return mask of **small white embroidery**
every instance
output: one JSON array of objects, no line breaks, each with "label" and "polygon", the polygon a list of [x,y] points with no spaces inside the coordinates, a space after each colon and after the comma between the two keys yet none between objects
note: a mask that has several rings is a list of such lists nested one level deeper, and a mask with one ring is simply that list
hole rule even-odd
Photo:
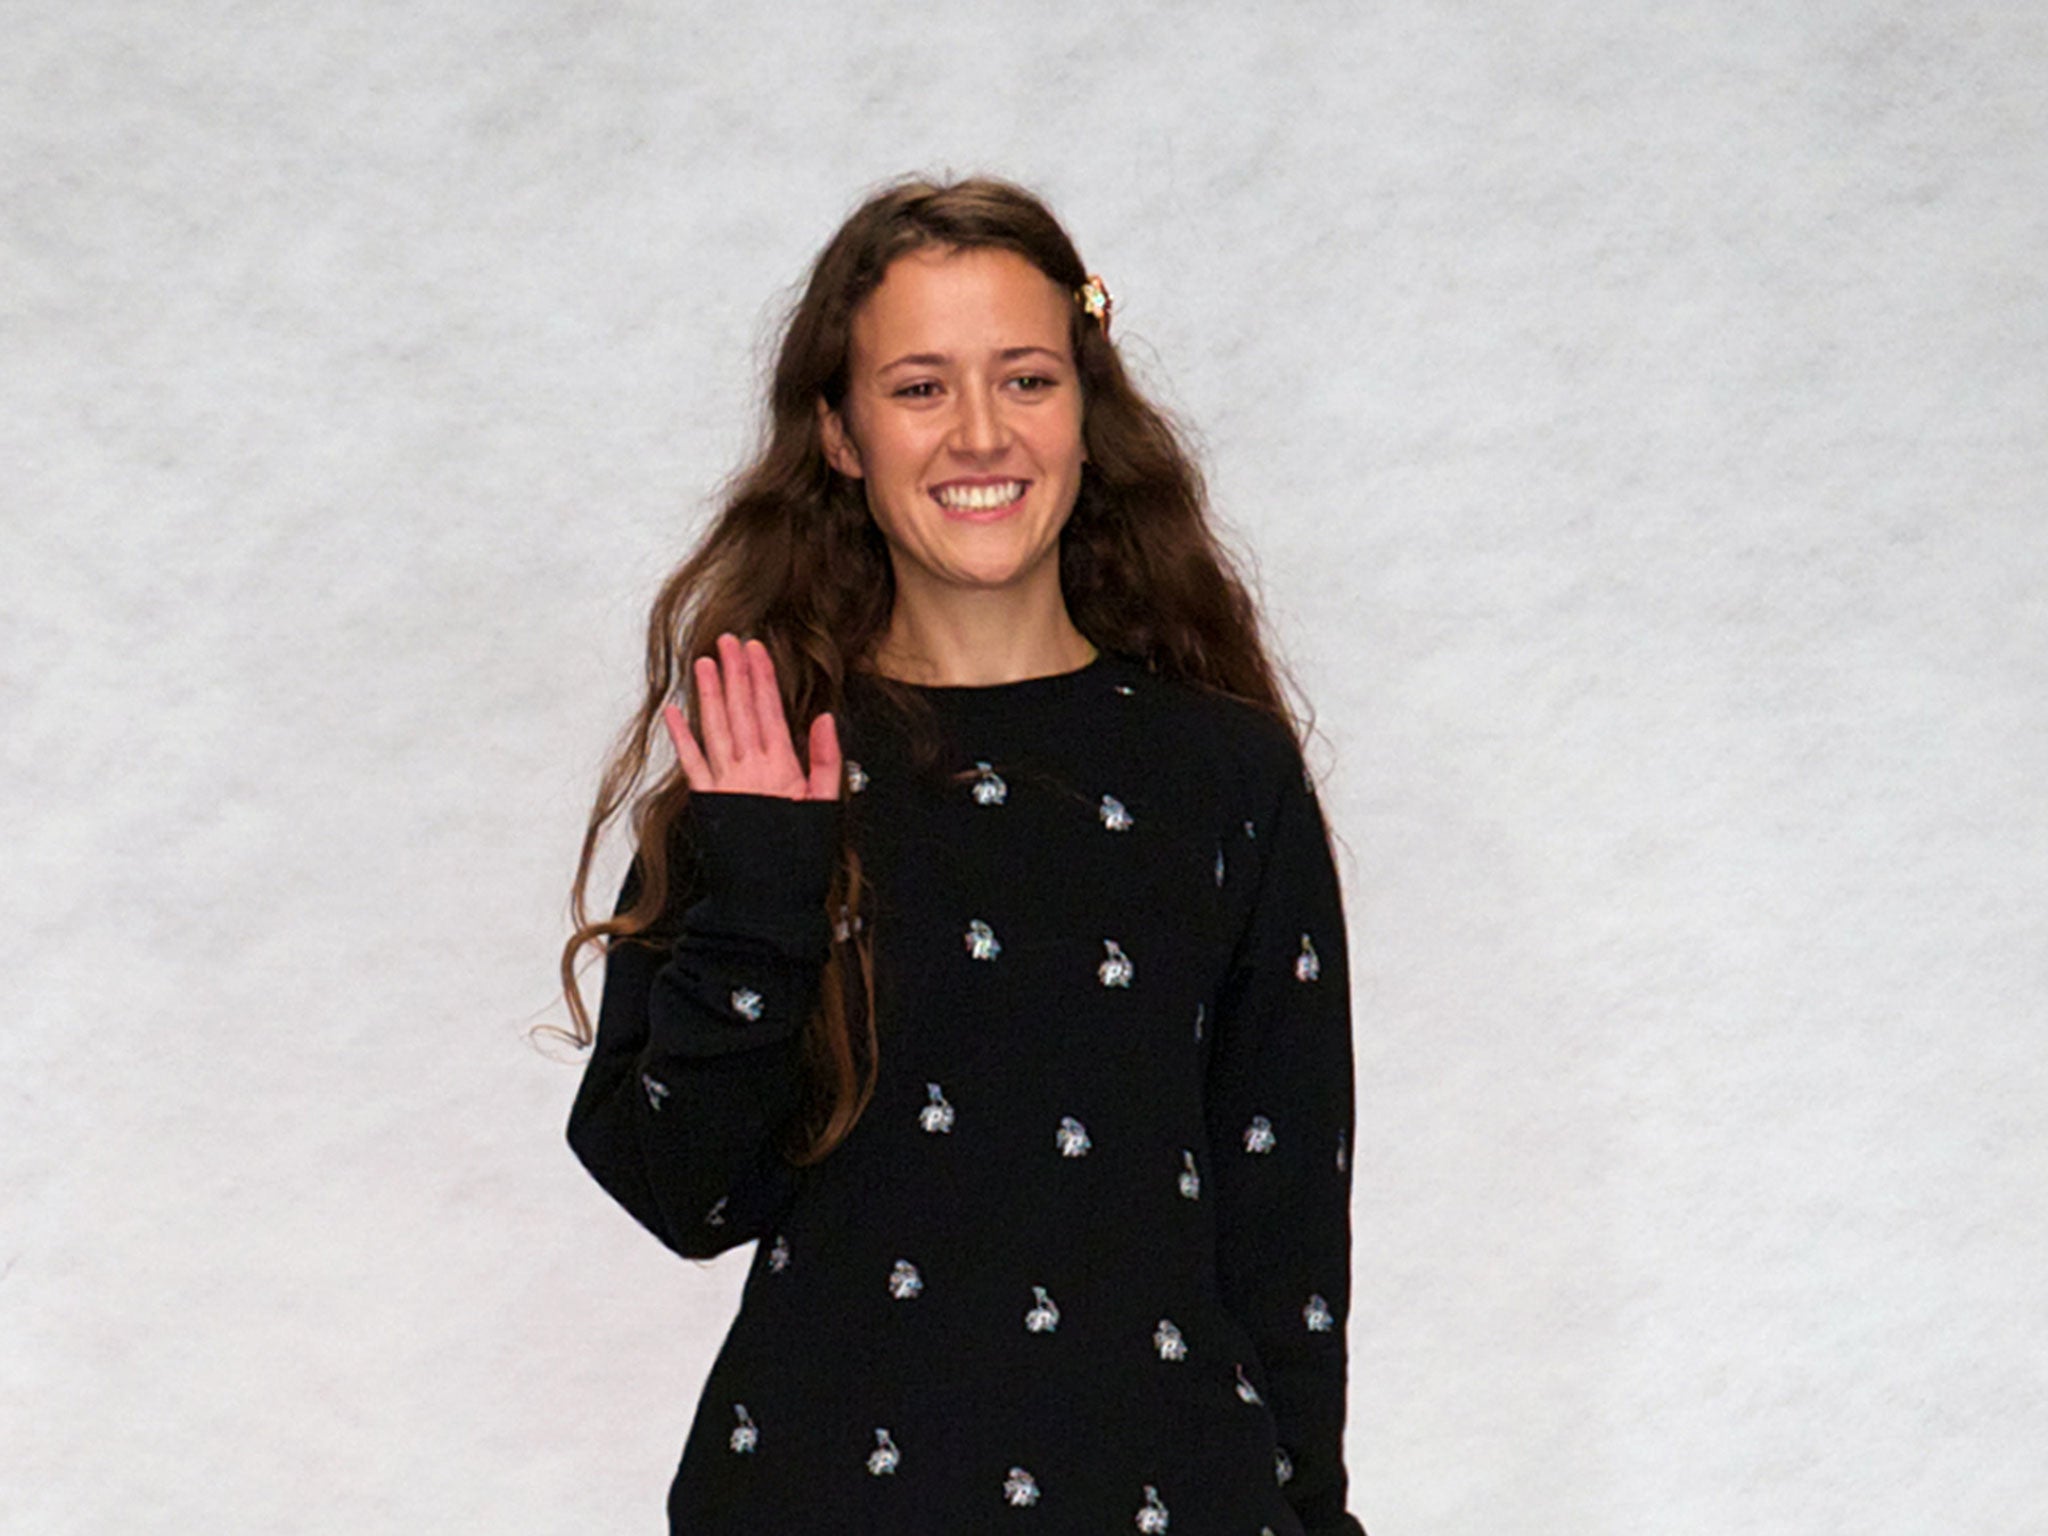
[{"label": "small white embroidery", "polygon": [[1307,1328],[1313,1332],[1328,1332],[1333,1329],[1334,1319],[1326,1301],[1320,1294],[1312,1294],[1302,1309],[1302,1313]]},{"label": "small white embroidery", "polygon": [[1279,1485],[1284,1485],[1292,1479],[1294,1470],[1290,1459],[1284,1449],[1275,1448],[1275,1466],[1276,1480]]},{"label": "small white embroidery", "polygon": [[1121,950],[1114,940],[1103,940],[1107,956],[1098,967],[1098,974],[1101,984],[1106,988],[1129,988],[1134,974],[1134,964]]},{"label": "small white embroidery", "polygon": [[1133,688],[1127,684],[1118,683],[1113,685],[1114,691],[1124,696],[1132,696],[1134,692]]},{"label": "small white embroidery", "polygon": [[705,1214],[702,1221],[707,1225],[714,1226],[721,1226],[725,1224],[724,1210],[729,1197],[721,1196]]},{"label": "small white embroidery", "polygon": [[730,996],[730,1003],[734,1012],[751,1021],[760,1019],[763,1012],[763,998],[759,993],[749,988],[742,987],[734,990]]},{"label": "small white embroidery", "polygon": [[1145,1506],[1137,1512],[1135,1519],[1137,1529],[1148,1536],[1155,1536],[1169,1529],[1169,1513],[1154,1486],[1147,1484],[1144,1488]]},{"label": "small white embroidery", "polygon": [[732,1451],[738,1453],[751,1453],[756,1449],[758,1442],[758,1428],[743,1404],[735,1403],[733,1407],[738,1422],[730,1433],[729,1444]]},{"label": "small white embroidery", "polygon": [[1194,1021],[1194,1040],[1199,1043],[1203,1037],[1206,1014],[1206,1004],[1198,1003]]},{"label": "small white embroidery", "polygon": [[1003,804],[1007,796],[1007,786],[1005,782],[988,761],[976,761],[977,777],[972,789],[973,798],[978,805],[990,806]]},{"label": "small white embroidery", "polygon": [[1259,1405],[1263,1400],[1246,1375],[1240,1362],[1236,1367],[1237,1393],[1243,1402],[1252,1405]]},{"label": "small white embroidery", "polygon": [[1219,843],[1214,861],[1213,876],[1215,885],[1220,888],[1224,885],[1226,876],[1226,863],[1224,853]]},{"label": "small white embroidery", "polygon": [[955,1111],[945,1097],[938,1083],[927,1083],[927,1090],[929,1103],[919,1111],[919,1121],[921,1128],[928,1133],[950,1133],[955,1123]]},{"label": "small white embroidery", "polygon": [[1269,1120],[1261,1115],[1253,1117],[1243,1133],[1243,1144],[1247,1153],[1261,1154],[1271,1152],[1277,1143]]},{"label": "small white embroidery", "polygon": [[1033,1285],[1032,1289],[1036,1300],[1034,1305],[1025,1315],[1025,1325],[1028,1331],[1034,1333],[1049,1333],[1056,1330],[1060,1316],[1059,1309],[1042,1286]]},{"label": "small white embroidery", "polygon": [[1255,824],[1252,820],[1248,819],[1242,823],[1244,833],[1247,839],[1256,840],[1256,829]]},{"label": "small white embroidery", "polygon": [[1346,1133],[1340,1131],[1337,1141],[1335,1160],[1337,1170],[1341,1172],[1346,1171],[1348,1158],[1347,1137]]},{"label": "small white embroidery", "polygon": [[1013,1466],[1009,1471],[1004,1484],[1004,1494],[1007,1502],[1012,1506],[1023,1507],[1035,1504],[1040,1496],[1040,1490],[1035,1480],[1029,1472],[1022,1468]]},{"label": "small white embroidery", "polygon": [[970,921],[964,940],[969,955],[975,960],[992,961],[1000,954],[1001,945],[990,926],[984,921],[978,919]]},{"label": "small white embroidery", "polygon": [[1178,1179],[1179,1192],[1185,1199],[1194,1200],[1199,1198],[1201,1185],[1192,1150],[1183,1149],[1183,1167]]},{"label": "small white embroidery", "polygon": [[920,1294],[923,1288],[923,1282],[917,1267],[908,1260],[899,1259],[895,1263],[888,1281],[891,1295],[897,1299],[911,1299]]},{"label": "small white embroidery", "polygon": [[770,1251],[768,1266],[771,1272],[780,1273],[788,1268],[790,1261],[790,1250],[786,1237],[778,1234]]},{"label": "small white embroidery", "polygon": [[1294,963],[1294,973],[1298,981],[1305,982],[1316,981],[1320,974],[1320,961],[1309,934],[1304,933],[1301,937],[1301,950]]},{"label": "small white embroidery", "polygon": [[1118,832],[1129,830],[1133,824],[1133,819],[1124,804],[1114,796],[1105,793],[1098,808],[1100,818],[1107,831]]},{"label": "small white embroidery", "polygon": [[671,1091],[668,1085],[643,1072],[641,1079],[651,1110],[659,1112]]},{"label": "small white embroidery", "polygon": [[1153,1335],[1153,1343],[1161,1359],[1167,1361],[1185,1360],[1187,1354],[1187,1348],[1181,1331],[1169,1320],[1161,1319]]},{"label": "small white embroidery", "polygon": [[1086,1154],[1092,1147],[1092,1142],[1082,1122],[1071,1116],[1062,1116],[1056,1136],[1057,1145],[1062,1155],[1071,1158],[1077,1158]]},{"label": "small white embroidery", "polygon": [[870,783],[869,777],[858,762],[848,758],[845,763],[849,793],[860,794]]},{"label": "small white embroidery", "polygon": [[868,1455],[866,1465],[871,1474],[878,1476],[895,1473],[900,1462],[900,1452],[891,1438],[888,1429],[879,1427],[874,1431],[878,1447]]}]

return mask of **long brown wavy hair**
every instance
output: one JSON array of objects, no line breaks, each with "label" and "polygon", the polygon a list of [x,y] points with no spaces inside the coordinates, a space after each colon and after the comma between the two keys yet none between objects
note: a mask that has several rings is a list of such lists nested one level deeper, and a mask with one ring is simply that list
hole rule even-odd
[{"label": "long brown wavy hair", "polygon": [[[647,625],[644,698],[619,736],[597,793],[570,894],[574,928],[559,962],[573,1029],[553,1032],[587,1048],[595,1034],[575,973],[586,946],[657,942],[672,882],[671,836],[690,794],[659,717],[664,703],[680,695],[697,719],[690,660],[713,651],[720,632],[759,636],[769,648],[796,737],[820,711],[841,711],[849,672],[864,671],[889,622],[895,586],[887,547],[868,510],[863,485],[832,470],[824,454],[817,402],[841,409],[848,386],[851,322],[896,258],[922,247],[1003,249],[1021,254],[1063,289],[1079,289],[1089,277],[1067,233],[1037,196],[1003,179],[975,177],[950,182],[900,179],[863,201],[823,249],[786,324],[774,364],[763,447],[726,485],[722,508],[698,545],[662,583]],[[1097,648],[1140,661],[1156,673],[1238,698],[1301,730],[1262,638],[1257,609],[1209,522],[1203,477],[1170,420],[1132,385],[1105,328],[1075,304],[1069,337],[1082,391],[1086,464],[1059,550],[1060,580],[1071,621]],[[853,1128],[874,1090],[877,1057],[872,936],[861,922],[861,864],[848,839],[828,898],[837,936],[822,975],[819,1006],[804,1030],[805,1091],[783,1153],[798,1165],[822,1160]],[[585,904],[594,855],[603,834],[628,800],[640,879],[632,901],[612,916],[592,919]],[[653,757],[667,766],[635,797]]]}]

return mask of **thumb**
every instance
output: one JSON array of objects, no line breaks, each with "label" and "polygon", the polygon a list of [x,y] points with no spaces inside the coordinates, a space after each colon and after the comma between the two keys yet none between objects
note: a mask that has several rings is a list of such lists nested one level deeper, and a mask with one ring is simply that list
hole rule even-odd
[{"label": "thumb", "polygon": [[835,799],[839,797],[842,762],[842,756],[835,719],[829,711],[818,715],[811,723],[808,740],[808,794],[811,799]]}]

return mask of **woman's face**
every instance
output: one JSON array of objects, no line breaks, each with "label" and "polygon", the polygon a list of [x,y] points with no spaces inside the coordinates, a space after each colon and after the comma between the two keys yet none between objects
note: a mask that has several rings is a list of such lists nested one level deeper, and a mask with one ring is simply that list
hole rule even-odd
[{"label": "woman's face", "polygon": [[1005,589],[1037,581],[1058,582],[1057,541],[1077,497],[1083,459],[1082,398],[1067,333],[1072,297],[1025,258],[1006,249],[926,247],[897,258],[853,317],[848,389],[842,413],[820,405],[826,454],[835,469],[864,481],[868,506],[891,551],[900,601],[965,589]]}]

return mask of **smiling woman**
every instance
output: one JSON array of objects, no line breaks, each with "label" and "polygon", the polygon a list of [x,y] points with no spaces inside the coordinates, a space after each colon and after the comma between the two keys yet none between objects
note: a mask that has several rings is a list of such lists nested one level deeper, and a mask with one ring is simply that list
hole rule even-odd
[{"label": "smiling woman", "polygon": [[[820,254],[777,354],[767,444],[653,605],[644,702],[599,790],[574,884],[577,925],[561,963],[577,1043],[593,1047],[568,1124],[570,1145],[607,1191],[672,1250],[697,1259],[758,1239],[742,1305],[700,1399],[669,1498],[670,1529],[700,1536],[985,1530],[1007,1518],[1062,1532],[1130,1529],[1356,1536],[1343,1461],[1353,1088],[1344,916],[1322,816],[1252,603],[1211,533],[1200,476],[1166,420],[1131,386],[1108,335],[1109,297],[1044,204],[1008,182],[890,186],[858,208]],[[635,855],[609,918],[584,910],[595,847],[630,800]],[[574,977],[579,952],[601,942],[606,972],[594,1037]]]},{"label": "smiling woman", "polygon": [[826,455],[838,472],[864,481],[869,509],[889,548],[899,596],[876,658],[882,669],[913,680],[941,683],[982,680],[947,674],[979,660],[999,661],[1000,637],[1047,637],[1056,647],[1046,658],[1055,671],[1086,662],[1093,652],[1067,615],[1059,590],[1058,540],[1077,497],[1084,462],[1083,405],[1068,337],[1072,297],[1023,256],[1007,250],[932,247],[900,257],[854,319],[846,396],[839,410],[819,401]]}]

